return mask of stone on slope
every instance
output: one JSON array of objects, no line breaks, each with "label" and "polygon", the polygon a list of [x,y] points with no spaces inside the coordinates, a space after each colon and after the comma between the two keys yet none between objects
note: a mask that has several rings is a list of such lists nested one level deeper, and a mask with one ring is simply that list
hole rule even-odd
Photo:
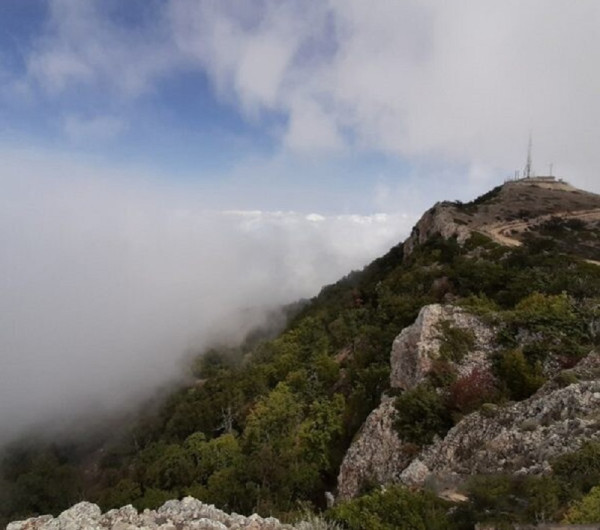
[{"label": "stone on slope", "polygon": [[482,322],[477,316],[469,313],[460,307],[449,305],[432,304],[423,307],[414,323],[403,330],[395,339],[393,343],[390,358],[391,368],[390,381],[391,387],[406,390],[413,388],[421,382],[430,371],[434,360],[439,357],[442,340],[442,326],[445,322],[450,326],[472,333],[474,340],[473,348],[456,367],[460,375],[467,375],[476,367],[487,367],[489,363],[488,356],[494,348],[494,329]]},{"label": "stone on slope", "polygon": [[400,440],[393,428],[393,422],[395,413],[394,398],[384,397],[380,405],[369,415],[356,438],[345,455],[338,478],[338,500],[346,500],[356,496],[364,485],[371,482],[379,484],[384,484],[398,481],[398,471],[404,468],[411,460],[410,448]]}]

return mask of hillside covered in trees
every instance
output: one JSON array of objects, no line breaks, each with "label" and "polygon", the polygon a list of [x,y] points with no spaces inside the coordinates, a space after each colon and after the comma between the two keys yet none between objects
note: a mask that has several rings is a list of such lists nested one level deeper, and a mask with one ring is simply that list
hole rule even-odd
[{"label": "hillside covered in trees", "polygon": [[[441,499],[433,487],[409,488],[399,483],[383,490],[378,483],[364,484],[357,497],[327,507],[325,492],[335,492],[343,456],[385,391],[395,399],[397,433],[416,453],[443,438],[469,414],[491,412],[529,398],[549,383],[566,388],[581,377],[571,370],[600,344],[600,266],[600,235],[596,218],[588,212],[600,206],[600,197],[577,190],[524,187],[517,202],[512,182],[468,204],[444,203],[429,211],[406,243],[398,245],[363,269],[325,287],[314,299],[294,309],[283,332],[273,338],[257,332],[236,348],[215,348],[200,355],[191,365],[194,381],[172,392],[155,411],[142,414],[117,437],[56,443],[31,440],[15,442],[4,451],[1,467],[0,516],[6,521],[60,511],[83,499],[98,503],[104,510],[132,503],[138,509],[155,508],[170,499],[192,496],[230,512],[270,514],[289,522],[312,510],[348,529],[437,528],[472,528],[475,522],[600,521],[597,498],[600,485],[600,442],[591,441],[551,462],[551,468],[539,474],[474,474],[461,485],[462,500]],[[427,304],[452,304],[493,323],[498,345],[487,373],[467,379],[452,371],[451,363],[473,349],[473,336],[452,328],[439,330],[444,350],[426,382],[411,390],[390,392],[390,349],[395,337],[414,321]],[[493,226],[528,216],[539,219],[533,230],[519,225],[518,245],[502,245],[494,237]],[[570,215],[579,208],[589,213],[583,219]]]}]

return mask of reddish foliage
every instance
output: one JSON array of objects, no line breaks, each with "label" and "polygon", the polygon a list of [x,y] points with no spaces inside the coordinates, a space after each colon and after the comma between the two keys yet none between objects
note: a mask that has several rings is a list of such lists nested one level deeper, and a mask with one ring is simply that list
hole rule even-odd
[{"label": "reddish foliage", "polygon": [[563,356],[558,356],[557,360],[562,370],[563,369],[569,369],[575,367],[581,359],[577,357],[571,356]]},{"label": "reddish foliage", "polygon": [[364,305],[364,301],[359,291],[355,289],[352,293],[353,301],[353,307],[358,308],[362,307]]},{"label": "reddish foliage", "polygon": [[448,398],[450,407],[463,413],[467,413],[477,409],[482,403],[493,401],[497,393],[497,389],[493,375],[488,370],[480,368],[475,368],[469,374],[458,379],[449,388]]}]

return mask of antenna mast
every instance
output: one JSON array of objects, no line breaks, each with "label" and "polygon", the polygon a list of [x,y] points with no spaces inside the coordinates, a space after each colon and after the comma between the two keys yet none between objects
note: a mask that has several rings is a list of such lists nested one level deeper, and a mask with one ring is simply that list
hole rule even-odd
[{"label": "antenna mast", "polygon": [[531,171],[532,163],[531,159],[532,147],[532,140],[531,133],[529,136],[527,160],[524,173],[525,173],[525,178],[530,178],[531,176]]}]

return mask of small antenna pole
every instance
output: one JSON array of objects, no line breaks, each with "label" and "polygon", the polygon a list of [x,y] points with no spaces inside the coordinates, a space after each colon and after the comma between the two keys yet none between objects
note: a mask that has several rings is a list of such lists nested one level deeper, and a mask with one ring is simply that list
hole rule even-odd
[{"label": "small antenna pole", "polygon": [[532,161],[531,162],[532,154],[532,139],[531,134],[530,132],[528,146],[528,151],[527,160],[524,173],[525,173],[525,178],[529,178],[531,177],[531,173]]}]

